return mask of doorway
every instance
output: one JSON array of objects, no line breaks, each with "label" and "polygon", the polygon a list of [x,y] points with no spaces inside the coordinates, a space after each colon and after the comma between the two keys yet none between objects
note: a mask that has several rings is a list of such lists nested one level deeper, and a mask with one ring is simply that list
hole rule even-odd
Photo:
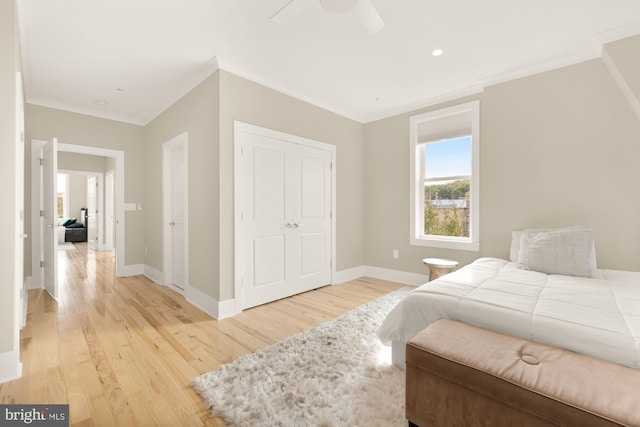
[{"label": "doorway", "polygon": [[334,273],[335,241],[335,146],[328,144],[235,121],[235,240],[235,293],[237,311],[330,284]]},{"label": "doorway", "polygon": [[[41,288],[43,284],[43,272],[41,263],[45,246],[44,233],[44,226],[41,215],[43,203],[42,191],[45,185],[51,180],[55,181],[54,177],[45,176],[40,163],[42,156],[42,149],[48,141],[31,140],[31,237],[31,255],[32,273],[29,288]],[[116,275],[121,276],[126,275],[125,258],[125,245],[116,242],[124,242],[125,223],[124,218],[124,151],[58,143],[56,152],[75,153],[108,158],[106,163],[111,163],[114,177],[114,215],[116,266]],[[102,185],[100,185],[97,197],[98,210],[102,210]],[[104,249],[102,234],[100,230],[97,238],[99,251]],[[97,182],[102,183],[102,174],[98,174]],[[97,229],[101,229],[101,221],[98,220]]]}]

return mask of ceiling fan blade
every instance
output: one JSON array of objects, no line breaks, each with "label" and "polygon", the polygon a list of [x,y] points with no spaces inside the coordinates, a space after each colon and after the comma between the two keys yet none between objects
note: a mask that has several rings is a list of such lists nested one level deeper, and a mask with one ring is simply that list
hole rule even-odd
[{"label": "ceiling fan blade", "polygon": [[357,15],[360,22],[370,34],[374,34],[381,30],[385,27],[385,24],[374,5],[372,4],[371,0],[360,0],[354,10]]},{"label": "ceiling fan blade", "polygon": [[276,22],[285,22],[290,20],[298,16],[306,9],[310,6],[315,3],[316,0],[288,0],[277,10],[271,15],[269,19]]}]

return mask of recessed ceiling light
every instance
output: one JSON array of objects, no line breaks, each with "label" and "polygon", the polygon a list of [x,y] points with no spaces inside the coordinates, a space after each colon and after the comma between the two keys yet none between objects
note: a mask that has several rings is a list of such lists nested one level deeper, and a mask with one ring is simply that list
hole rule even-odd
[{"label": "recessed ceiling light", "polygon": [[108,101],[100,99],[98,99],[94,101],[95,103],[99,105],[104,106],[108,104]]},{"label": "recessed ceiling light", "polygon": [[438,48],[432,51],[432,56],[438,57],[436,56],[440,56],[445,52],[442,49]]}]

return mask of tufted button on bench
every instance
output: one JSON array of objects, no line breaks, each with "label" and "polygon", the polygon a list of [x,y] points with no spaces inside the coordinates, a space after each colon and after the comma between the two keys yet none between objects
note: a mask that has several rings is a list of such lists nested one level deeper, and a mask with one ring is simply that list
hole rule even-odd
[{"label": "tufted button on bench", "polygon": [[442,319],[429,326],[406,344],[406,418],[415,425],[424,427],[453,426],[640,426],[640,371],[605,361],[454,321]]}]

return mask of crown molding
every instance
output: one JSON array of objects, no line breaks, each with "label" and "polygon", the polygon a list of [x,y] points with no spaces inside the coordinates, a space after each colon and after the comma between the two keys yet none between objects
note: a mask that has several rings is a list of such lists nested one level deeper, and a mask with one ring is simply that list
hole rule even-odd
[{"label": "crown molding", "polygon": [[60,102],[42,98],[27,98],[25,103],[40,106],[85,115],[132,124],[142,126],[146,123],[139,117],[135,117],[107,112],[75,105]]}]

